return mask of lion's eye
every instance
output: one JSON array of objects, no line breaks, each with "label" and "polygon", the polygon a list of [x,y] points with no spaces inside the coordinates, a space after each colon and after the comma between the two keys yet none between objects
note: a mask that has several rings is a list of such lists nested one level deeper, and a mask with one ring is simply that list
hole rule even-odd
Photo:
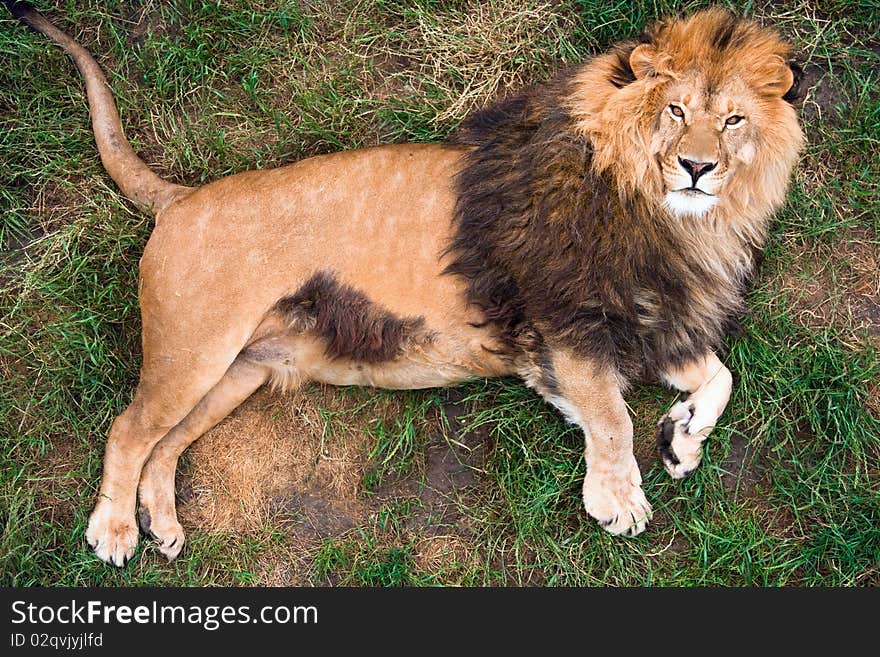
[{"label": "lion's eye", "polygon": [[669,110],[673,117],[680,119],[685,117],[683,109],[679,106],[673,104],[669,106]]},{"label": "lion's eye", "polygon": [[744,119],[744,117],[738,115],[734,115],[727,118],[725,122],[726,126],[735,126],[741,123]]}]

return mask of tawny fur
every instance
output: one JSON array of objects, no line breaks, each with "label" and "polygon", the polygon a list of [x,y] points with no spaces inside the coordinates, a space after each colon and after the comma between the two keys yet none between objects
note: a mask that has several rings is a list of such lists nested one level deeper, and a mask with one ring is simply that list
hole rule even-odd
[{"label": "tawny fur", "polygon": [[409,388],[451,385],[469,378],[517,374],[584,431],[587,472],[583,489],[585,510],[614,534],[636,535],[652,515],[632,452],[632,426],[622,394],[629,379],[648,373],[690,394],[660,421],[660,454],[672,477],[686,476],[700,461],[702,443],[730,396],[730,373],[715,355],[729,321],[741,308],[742,290],[762,247],[770,215],[781,203],[803,138],[789,99],[795,85],[787,47],[773,32],[715,9],[656,27],[639,43],[624,43],[544,84],[500,102],[466,120],[454,144],[390,146],[312,158],[277,170],[240,173],[193,190],[161,181],[138,160],[125,140],[103,76],[87,52],[22,3],[7,2],[19,17],[70,52],[86,80],[98,148],[109,174],[129,197],[156,213],[157,224],[140,262],[140,299],[143,323],[143,365],[133,401],[110,428],[99,498],[85,536],[102,560],[121,566],[133,555],[139,537],[134,515],[139,501],[141,526],[169,559],[178,556],[185,539],[173,504],[176,461],[189,445],[267,381],[293,388],[307,381]]}]

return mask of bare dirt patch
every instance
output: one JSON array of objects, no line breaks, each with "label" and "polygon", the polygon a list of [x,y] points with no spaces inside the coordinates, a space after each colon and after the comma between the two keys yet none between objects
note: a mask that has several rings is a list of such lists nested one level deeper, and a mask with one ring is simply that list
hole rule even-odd
[{"label": "bare dirt patch", "polygon": [[351,410],[368,391],[346,391],[317,385],[288,397],[263,389],[190,448],[177,479],[179,515],[187,532],[233,531],[257,533],[269,526],[282,529],[286,537],[282,548],[269,550],[261,559],[261,582],[280,586],[306,583],[313,553],[326,541],[345,538],[359,528],[374,526],[383,507],[396,502],[411,500],[402,517],[401,533],[388,536],[393,542],[403,539],[413,547],[416,566],[459,563],[469,552],[471,532],[466,519],[459,510],[464,496],[478,491],[489,442],[485,432],[463,433],[459,417],[465,411],[458,390],[450,390],[443,408],[446,419],[436,418],[420,429],[428,439],[413,471],[385,482],[368,494],[363,486],[364,475],[374,464],[368,458],[376,440],[366,430],[379,416],[391,418],[402,411],[395,396],[385,397],[332,424],[332,431],[318,409],[333,412]]},{"label": "bare dirt patch", "polygon": [[[845,342],[857,348],[867,342],[880,347],[880,243],[876,234],[865,227],[853,225],[833,237],[829,244],[821,243],[812,248],[802,244],[790,245],[798,254],[792,267],[782,274],[781,289],[792,302],[795,318],[803,327],[815,328],[834,326]],[[839,126],[842,108],[848,101],[840,83],[825,65],[810,64],[805,66],[800,111],[808,130]],[[807,176],[806,187],[820,189],[832,183],[836,176],[845,175],[836,162],[816,159],[807,163],[802,175]],[[837,203],[829,212],[833,212],[841,223],[855,220],[857,210]]]},{"label": "bare dirt patch", "polygon": [[38,513],[48,524],[69,528],[73,526],[77,509],[74,491],[85,483],[71,478],[71,473],[84,472],[87,455],[81,444],[74,439],[65,437],[54,440],[51,447],[39,458],[40,468],[29,473],[29,480],[36,483],[35,487]]},{"label": "bare dirt patch", "polygon": [[10,237],[2,246],[1,254],[8,259],[9,264],[20,262],[26,256],[28,248],[42,238],[73,222],[79,211],[88,201],[81,189],[87,188],[87,177],[69,175],[63,183],[52,180],[34,185],[26,177],[19,177],[14,180],[14,186],[27,188],[28,206],[9,209],[11,210],[26,213],[29,219],[27,227],[20,235]]},{"label": "bare dirt patch", "polygon": [[860,344],[866,337],[875,345],[880,346],[880,241],[865,229],[852,228],[836,238],[832,252],[798,258],[798,266],[782,274],[782,287],[793,301],[795,319],[804,326],[814,328],[832,325],[843,330],[842,334],[849,343]]},{"label": "bare dirt patch", "polygon": [[174,36],[180,32],[180,27],[165,20],[158,6],[150,2],[141,7],[129,5],[125,11],[124,29],[127,33],[127,43],[130,48],[134,49],[142,47],[149,36]]},{"label": "bare dirt patch", "polygon": [[877,382],[869,391],[866,405],[873,417],[880,420],[880,382]]},{"label": "bare dirt patch", "polygon": [[730,438],[730,450],[721,464],[721,480],[725,488],[734,500],[757,497],[761,495],[758,489],[761,484],[770,484],[766,463],[765,455],[752,444],[748,437],[738,432],[734,432]]},{"label": "bare dirt patch", "polygon": [[808,124],[824,123],[833,126],[838,125],[840,118],[839,108],[843,100],[842,92],[839,85],[830,74],[827,67],[814,64],[808,64],[803,67],[803,77],[801,81],[802,96],[799,102],[800,110],[804,121]]},{"label": "bare dirt patch", "polygon": [[429,430],[428,444],[425,449],[423,470],[416,476],[403,477],[382,486],[373,493],[377,502],[385,502],[392,499],[406,497],[418,500],[416,511],[409,516],[406,527],[434,536],[439,535],[450,529],[459,532],[465,529],[462,525],[463,518],[458,506],[467,491],[479,485],[490,445],[487,429],[483,427],[472,432],[465,431],[460,418],[466,411],[460,390],[450,389],[442,408],[445,420],[439,419]]},{"label": "bare dirt patch", "polygon": [[359,430],[365,419],[353,417],[349,428],[330,437],[317,408],[341,409],[346,403],[343,392],[330,388],[314,387],[286,398],[266,390],[260,391],[189,449],[186,474],[191,481],[192,497],[180,510],[185,525],[220,531],[247,531],[262,527],[272,518],[283,515],[288,522],[303,522],[313,528],[316,538],[332,534],[337,527],[357,525],[366,509],[358,500],[359,487],[370,446],[370,438]]}]

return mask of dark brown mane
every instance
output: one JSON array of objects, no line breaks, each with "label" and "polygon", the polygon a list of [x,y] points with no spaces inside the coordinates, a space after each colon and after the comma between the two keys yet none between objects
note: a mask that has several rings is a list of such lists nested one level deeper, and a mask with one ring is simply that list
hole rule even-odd
[{"label": "dark brown mane", "polygon": [[[739,312],[741,281],[713,273],[682,252],[669,217],[639,195],[622,195],[612,173],[596,174],[591,166],[593,150],[588,138],[574,130],[566,101],[578,72],[572,69],[549,82],[503,100],[467,118],[453,140],[474,146],[457,178],[456,235],[449,249],[455,260],[446,270],[467,278],[469,301],[482,309],[512,350],[536,351],[542,346],[565,347],[613,368],[627,378],[656,373],[719,347],[729,322]],[[628,77],[624,72],[612,84],[626,84]]]}]

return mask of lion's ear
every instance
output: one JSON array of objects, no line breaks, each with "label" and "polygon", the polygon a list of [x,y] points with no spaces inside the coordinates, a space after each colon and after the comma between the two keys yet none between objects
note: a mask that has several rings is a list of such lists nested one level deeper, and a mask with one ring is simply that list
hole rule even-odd
[{"label": "lion's ear", "polygon": [[775,55],[760,67],[759,72],[763,81],[762,90],[768,94],[780,97],[788,96],[790,91],[795,85],[795,73],[787,62],[781,56]]},{"label": "lion's ear", "polygon": [[793,81],[787,92],[783,96],[783,100],[793,104],[799,102],[801,99],[801,85],[803,80],[804,74],[802,69],[797,62],[792,60],[788,63],[793,76]]},{"label": "lion's ear", "polygon": [[630,55],[629,61],[630,67],[635,75],[636,79],[661,76],[675,78],[676,76],[671,67],[670,58],[668,54],[658,52],[656,46],[648,43],[644,43],[634,48]]},{"label": "lion's ear", "polygon": [[657,56],[657,50],[653,45],[645,43],[635,47],[631,53],[629,59],[630,66],[636,78],[639,79],[656,75],[655,60]]}]

